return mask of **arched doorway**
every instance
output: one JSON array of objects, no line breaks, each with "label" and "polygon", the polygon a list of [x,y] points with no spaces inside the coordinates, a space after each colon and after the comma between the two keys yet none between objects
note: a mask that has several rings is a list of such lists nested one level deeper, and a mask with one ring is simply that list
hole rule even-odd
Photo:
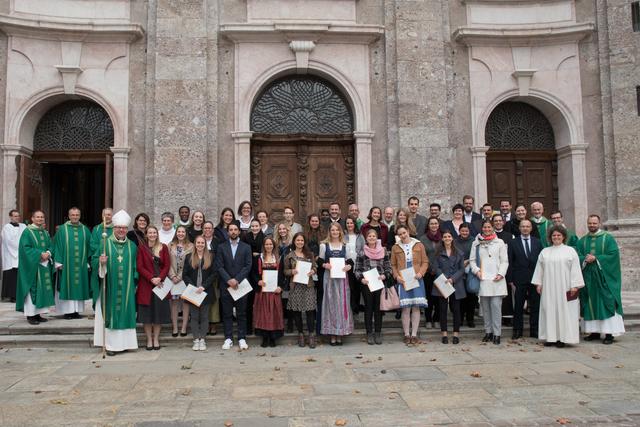
[{"label": "arched doorway", "polygon": [[96,103],[86,100],[68,100],[56,105],[46,112],[40,120],[35,130],[33,142],[33,154],[31,159],[23,157],[20,174],[21,199],[27,213],[36,208],[41,207],[47,211],[50,230],[67,220],[67,210],[75,205],[81,209],[84,223],[92,226],[100,221],[102,207],[112,205],[112,161],[111,148],[114,144],[114,132],[112,123],[107,112]]},{"label": "arched doorway", "polygon": [[557,156],[553,128],[542,112],[527,103],[507,101],[500,104],[491,112],[485,130],[485,142],[489,149],[487,153],[487,179],[488,201],[494,208],[499,206],[500,200],[509,200],[514,204],[523,204],[528,208],[533,201],[543,202],[547,216],[553,210],[558,208],[558,179]]},{"label": "arched doorway", "polygon": [[251,141],[251,202],[256,207],[273,213],[273,220],[278,221],[285,206],[293,206],[300,222],[309,214],[318,213],[321,208],[328,208],[331,202],[338,201],[346,212],[346,205],[356,201],[353,129],[353,114],[347,101],[338,88],[326,80],[307,75],[303,76],[288,76],[271,82],[258,96],[251,111],[250,128],[253,133]]}]

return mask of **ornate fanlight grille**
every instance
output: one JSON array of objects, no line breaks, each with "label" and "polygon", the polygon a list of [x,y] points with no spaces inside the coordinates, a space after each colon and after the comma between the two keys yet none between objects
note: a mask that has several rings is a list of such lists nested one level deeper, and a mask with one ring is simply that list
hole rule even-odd
[{"label": "ornate fanlight grille", "polygon": [[528,104],[521,102],[504,102],[496,107],[488,119],[485,136],[486,144],[493,150],[554,150],[555,146],[553,130],[547,118],[537,109]]},{"label": "ornate fanlight grille", "polygon": [[253,108],[251,116],[251,131],[256,133],[273,134],[301,134],[318,135],[345,134],[353,132],[353,117],[347,102],[337,88],[328,82],[309,76],[296,76],[277,80],[267,87],[258,98]]},{"label": "ornate fanlight grille", "polygon": [[65,101],[54,107],[45,114],[37,126],[34,138],[34,150],[47,151],[80,151],[107,150],[114,145],[114,133],[112,123],[106,111],[101,107],[93,102],[81,100]]}]

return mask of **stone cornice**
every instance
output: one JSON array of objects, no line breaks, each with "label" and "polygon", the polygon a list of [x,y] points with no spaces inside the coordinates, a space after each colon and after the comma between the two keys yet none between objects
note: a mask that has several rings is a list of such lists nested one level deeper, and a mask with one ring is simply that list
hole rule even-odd
[{"label": "stone cornice", "polygon": [[595,24],[591,22],[586,23],[561,25],[529,26],[465,26],[459,27],[453,32],[452,36],[455,41],[468,46],[483,45],[491,45],[522,46],[546,44],[555,44],[565,42],[577,42],[589,36],[595,32]]},{"label": "stone cornice", "polygon": [[308,22],[294,23],[290,22],[282,23],[246,23],[224,24],[220,27],[220,33],[235,42],[290,42],[296,40],[307,40],[316,42],[320,40],[324,42],[339,41],[343,43],[349,43],[368,44],[380,38],[384,33],[384,27],[376,25],[352,25]]},{"label": "stone cornice", "polygon": [[130,43],[143,37],[145,33],[143,28],[140,24],[90,21],[68,21],[48,20],[32,17],[23,17],[14,15],[0,14],[0,30],[8,35],[51,40],[76,41],[118,41]]}]

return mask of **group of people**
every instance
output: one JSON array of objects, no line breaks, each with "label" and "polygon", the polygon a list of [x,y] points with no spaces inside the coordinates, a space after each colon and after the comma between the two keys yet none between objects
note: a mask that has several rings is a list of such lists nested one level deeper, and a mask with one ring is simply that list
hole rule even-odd
[{"label": "group of people", "polygon": [[87,299],[92,299],[95,310],[94,343],[112,355],[137,347],[136,323],[143,324],[147,350],[159,350],[161,325],[172,324],[172,336],[186,336],[189,325],[193,336],[193,351],[206,350],[206,335],[217,334],[216,325],[222,321],[225,338],[222,349],[233,348],[233,321],[237,321],[237,343],[241,351],[248,348],[246,336],[254,333],[262,337],[261,347],[274,346],[284,332],[298,331],[298,346],[315,348],[320,334],[333,346],[342,345],[342,339],[353,332],[355,316],[363,311],[368,345],[382,344],[382,316],[389,310],[401,319],[405,344],[419,344],[419,328],[424,311],[427,328],[439,323],[443,344],[448,344],[448,310],[453,315],[453,345],[460,342],[459,331],[464,320],[473,328],[479,299],[485,331],[483,341],[499,345],[506,317],[513,323],[513,340],[523,337],[525,305],[529,313],[529,335],[559,347],[579,342],[580,320],[587,340],[602,339],[608,345],[625,330],[622,317],[620,255],[614,237],[602,229],[598,215],[588,216],[588,233],[580,239],[564,225],[561,212],[553,212],[548,220],[540,202],[532,203],[530,217],[522,204],[513,209],[509,200],[502,201],[497,213],[490,204],[483,205],[480,213],[474,212],[474,197],[468,196],[453,207],[450,221],[440,218],[441,206],[433,202],[429,207],[429,217],[419,214],[420,199],[411,196],[405,208],[372,207],[363,221],[357,205],[351,204],[344,218],[338,202],[307,218],[304,226],[296,222],[294,209],[285,207],[280,221],[272,225],[265,210],[255,212],[250,202],[242,202],[236,211],[224,207],[216,224],[206,219],[204,213],[180,206],[177,221],[171,211],[162,214],[160,227],[153,226],[148,215],[142,212],[133,219],[124,211],[103,210],[103,222],[90,231],[81,221],[80,209],[70,208],[67,222],[56,228],[53,241],[45,227],[45,212],[34,211],[29,225],[22,224],[19,211],[11,210],[9,223],[2,229],[3,297],[13,300],[32,325],[48,321],[43,315],[53,308],[67,319],[80,318]]}]

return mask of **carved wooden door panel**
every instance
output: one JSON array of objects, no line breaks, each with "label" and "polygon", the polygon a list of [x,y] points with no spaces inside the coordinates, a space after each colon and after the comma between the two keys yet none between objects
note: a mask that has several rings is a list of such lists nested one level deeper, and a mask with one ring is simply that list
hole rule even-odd
[{"label": "carved wooden door panel", "polygon": [[524,204],[529,212],[531,203],[538,200],[545,205],[545,214],[550,216],[551,210],[557,209],[558,203],[557,170],[556,152],[536,151],[494,151],[490,150],[487,155],[487,179],[488,201],[497,210],[500,200],[506,199],[511,201],[513,205],[518,204]]},{"label": "carved wooden door panel", "polygon": [[251,148],[251,201],[256,209],[263,209],[271,213],[271,222],[275,223],[281,220],[284,207],[288,205],[294,208],[298,222],[305,225],[307,215],[318,212],[323,208],[328,208],[331,202],[338,201],[346,212],[347,203],[352,203],[355,198],[353,143],[349,141],[332,142],[299,140],[295,141],[268,140],[270,141],[252,141]]}]

